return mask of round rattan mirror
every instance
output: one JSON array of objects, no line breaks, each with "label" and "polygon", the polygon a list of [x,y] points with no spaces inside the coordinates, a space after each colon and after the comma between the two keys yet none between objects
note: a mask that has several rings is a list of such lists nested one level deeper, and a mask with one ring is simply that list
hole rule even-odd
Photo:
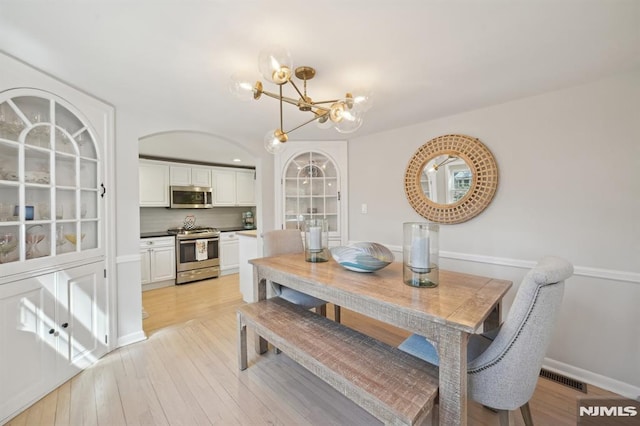
[{"label": "round rattan mirror", "polygon": [[417,213],[432,222],[448,224],[462,223],[476,216],[486,208],[495,194],[498,183],[498,168],[493,156],[486,146],[477,139],[463,135],[444,135],[431,140],[420,147],[413,155],[406,169],[404,183],[406,195],[410,204]]}]

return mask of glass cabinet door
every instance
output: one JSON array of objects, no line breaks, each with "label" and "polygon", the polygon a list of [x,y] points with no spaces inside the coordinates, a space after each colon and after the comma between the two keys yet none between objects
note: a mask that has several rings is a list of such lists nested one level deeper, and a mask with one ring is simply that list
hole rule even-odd
[{"label": "glass cabinet door", "polygon": [[100,247],[101,233],[100,194],[101,170],[96,141],[91,127],[72,111],[73,107],[50,93],[31,89],[17,89],[0,93],[0,263],[20,262],[89,251]]},{"label": "glass cabinet door", "polygon": [[308,219],[325,218],[328,223],[329,235],[337,235],[340,231],[339,196],[340,198],[338,169],[332,159],[322,153],[310,151],[300,154],[292,158],[284,169],[283,184],[284,192],[283,196],[284,204],[284,223],[286,229],[302,229],[304,221]]}]

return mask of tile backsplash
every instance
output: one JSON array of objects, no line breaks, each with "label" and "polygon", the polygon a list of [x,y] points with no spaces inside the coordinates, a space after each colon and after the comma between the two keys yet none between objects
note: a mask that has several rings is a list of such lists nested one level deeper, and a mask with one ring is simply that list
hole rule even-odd
[{"label": "tile backsplash", "polygon": [[255,218],[255,207],[216,207],[209,209],[173,209],[146,207],[140,209],[140,233],[161,231],[176,227],[181,227],[187,214],[196,216],[196,226],[205,226],[219,228],[242,226],[242,213],[246,211],[252,211]]}]

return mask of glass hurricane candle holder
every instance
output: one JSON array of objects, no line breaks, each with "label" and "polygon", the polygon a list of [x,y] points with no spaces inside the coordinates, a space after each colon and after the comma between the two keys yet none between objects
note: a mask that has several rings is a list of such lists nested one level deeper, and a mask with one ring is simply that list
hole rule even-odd
[{"label": "glass hurricane candle holder", "polygon": [[439,226],[436,224],[424,222],[409,222],[403,224],[403,280],[405,284],[416,287],[436,287],[439,282],[439,244],[438,240]]},{"label": "glass hurricane candle holder", "polygon": [[328,224],[326,219],[311,219],[305,221],[304,233],[305,237],[305,260],[308,262],[326,262],[329,260],[328,239]]}]

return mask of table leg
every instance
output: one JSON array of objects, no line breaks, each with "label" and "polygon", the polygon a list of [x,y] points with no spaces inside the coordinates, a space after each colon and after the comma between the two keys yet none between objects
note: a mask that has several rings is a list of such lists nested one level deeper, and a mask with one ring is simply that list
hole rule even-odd
[{"label": "table leg", "polygon": [[[257,301],[265,300],[267,295],[266,288],[266,280],[260,276],[260,272],[258,267],[254,266],[253,280],[254,292],[254,297],[257,297]],[[268,344],[266,340],[256,334],[255,337],[254,347],[257,354],[262,354],[268,351]]]},{"label": "table leg", "polygon": [[439,362],[439,418],[440,424],[445,426],[450,425],[463,426],[467,425],[467,346],[469,335],[458,330],[443,328],[439,334],[438,348]]}]

